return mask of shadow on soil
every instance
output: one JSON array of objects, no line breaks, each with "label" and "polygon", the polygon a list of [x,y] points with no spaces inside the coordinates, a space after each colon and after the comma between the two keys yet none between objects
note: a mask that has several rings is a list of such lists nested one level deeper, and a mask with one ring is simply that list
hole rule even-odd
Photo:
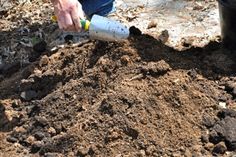
[{"label": "shadow on soil", "polygon": [[222,48],[221,43],[214,41],[209,42],[209,44],[204,47],[190,47],[185,50],[181,51],[174,50],[174,49],[163,44],[153,37],[148,35],[143,35],[131,39],[132,43],[131,45],[136,48],[139,54],[143,61],[148,61],[146,62],[163,60],[168,63],[173,70],[183,69],[184,70],[190,70],[190,73],[194,74],[200,74],[209,79],[216,80],[223,76],[234,76],[236,72],[236,53]]}]

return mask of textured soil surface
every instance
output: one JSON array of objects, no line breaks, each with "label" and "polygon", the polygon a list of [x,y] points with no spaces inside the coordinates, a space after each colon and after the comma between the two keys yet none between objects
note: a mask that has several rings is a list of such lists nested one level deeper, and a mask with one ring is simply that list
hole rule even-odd
[{"label": "textured soil surface", "polygon": [[[160,40],[148,35],[143,34],[138,36],[134,36],[123,42],[113,42],[91,41],[75,46],[69,44],[58,50],[51,51],[44,46],[44,40],[38,44],[39,49],[25,46],[29,60],[25,61],[15,57],[13,62],[9,56],[3,58],[5,62],[0,65],[0,157],[9,157],[42,156],[49,157],[76,156],[80,157],[91,156],[131,157],[140,156],[171,156],[175,157],[182,156],[231,156],[235,154],[236,148],[236,64],[236,53],[221,48],[221,44],[216,41],[212,41],[204,47],[198,48],[185,43],[186,50],[178,51],[163,44]],[[13,29],[0,32],[4,36],[0,36],[0,43],[6,44],[8,39],[21,39],[25,32],[19,32]],[[46,34],[52,32],[51,23],[44,23],[41,30],[35,29],[39,26],[30,27],[28,32],[35,33],[43,30]],[[16,45],[19,51],[27,42]],[[7,13],[1,13],[4,18]]]}]

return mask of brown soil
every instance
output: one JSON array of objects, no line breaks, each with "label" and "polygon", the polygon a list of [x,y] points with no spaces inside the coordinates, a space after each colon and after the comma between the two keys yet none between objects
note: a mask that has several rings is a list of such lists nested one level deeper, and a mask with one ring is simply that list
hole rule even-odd
[{"label": "brown soil", "polygon": [[[76,156],[82,157],[89,156],[109,156],[113,157],[136,156],[210,156],[214,155],[225,156],[232,156],[236,150],[236,112],[236,53],[221,48],[221,43],[212,41],[204,47],[193,47],[186,42],[181,45],[186,50],[178,51],[163,44],[157,39],[149,35],[142,35],[131,37],[128,41],[120,42],[110,42],[92,41],[76,46],[69,45],[54,52],[39,47],[37,53],[30,47],[23,45],[21,39],[26,37],[31,39],[42,31],[46,38],[52,36],[56,27],[48,20],[50,7],[44,5],[28,6],[24,5],[18,13],[13,9],[7,12],[0,12],[0,29],[0,48],[7,47],[9,43],[16,52],[14,56],[2,54],[2,49],[0,55],[4,59],[4,64],[0,64],[0,157],[47,156],[45,157]],[[38,16],[34,16],[35,20],[47,22],[35,24],[27,17],[23,16],[28,9],[30,15],[38,6],[43,10]],[[9,25],[17,26],[20,19],[22,19],[18,28],[10,28]],[[28,58],[25,62],[22,56]],[[16,46],[12,45],[20,41]],[[222,110],[225,106],[228,110]]]},{"label": "brown soil", "polygon": [[206,128],[202,122],[202,117],[215,117],[220,101],[225,101],[229,107],[235,107],[235,95],[226,91],[223,87],[226,82],[235,80],[234,73],[235,62],[232,53],[219,48],[219,43],[213,42],[204,48],[194,48],[180,52],[174,50],[162,44],[153,37],[147,35],[143,35],[122,43],[90,42],[78,47],[68,47],[53,53],[45,53],[36,61],[22,69],[12,74],[2,74],[6,77],[0,82],[1,116],[1,126],[2,135],[0,147],[3,157],[11,154],[18,156],[32,155],[59,156],[126,156],[156,156],[207,155],[211,154],[211,150],[207,150],[201,140],[201,136],[206,132]]}]

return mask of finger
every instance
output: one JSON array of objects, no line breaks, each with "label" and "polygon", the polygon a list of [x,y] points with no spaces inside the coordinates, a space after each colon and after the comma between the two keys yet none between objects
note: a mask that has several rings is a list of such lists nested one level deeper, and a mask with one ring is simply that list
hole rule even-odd
[{"label": "finger", "polygon": [[65,24],[66,27],[64,28],[68,28],[73,25],[73,22],[71,17],[69,13],[65,13],[64,18],[65,22],[64,20]]},{"label": "finger", "polygon": [[74,25],[72,25],[68,27],[64,30],[66,31],[70,31],[72,32],[76,31],[76,29]]},{"label": "finger", "polygon": [[65,14],[61,13],[62,14],[58,14],[57,18],[58,16],[58,22],[59,28],[64,30],[64,28],[65,30],[67,26],[66,23]]},{"label": "finger", "polygon": [[77,9],[73,9],[71,12],[71,16],[73,21],[74,27],[75,25],[75,30],[79,32],[81,31],[81,27],[80,18],[78,12],[78,10]]},{"label": "finger", "polygon": [[58,21],[59,27],[60,29],[67,30],[67,28],[70,28],[68,27],[73,26],[73,23],[71,17],[69,13],[62,13],[57,17],[59,17]]},{"label": "finger", "polygon": [[79,32],[82,30],[82,25],[81,27],[80,19],[78,18],[74,18],[73,20],[74,26],[76,31]]}]

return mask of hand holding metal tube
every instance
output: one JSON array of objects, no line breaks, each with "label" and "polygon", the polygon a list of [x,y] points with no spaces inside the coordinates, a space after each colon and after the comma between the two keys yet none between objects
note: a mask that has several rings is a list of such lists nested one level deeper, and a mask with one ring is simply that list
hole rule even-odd
[{"label": "hand holding metal tube", "polygon": [[79,0],[52,0],[53,5],[54,7],[54,11],[57,18],[58,24],[60,29],[62,29],[66,31],[71,31],[80,32],[82,28],[81,23],[80,21],[84,19],[85,19],[84,13],[81,4],[77,1]]},{"label": "hand holding metal tube", "polygon": [[66,31],[76,31],[78,32],[82,30],[82,29],[89,32],[89,36],[92,40],[93,39],[108,41],[114,41],[126,39],[128,38],[130,34],[129,29],[128,27],[117,21],[98,15],[94,14],[91,19],[91,21],[85,20],[81,4],[76,0],[52,0],[53,5],[54,3],[55,14],[56,15],[52,17],[53,22],[57,21],[60,28]]}]

